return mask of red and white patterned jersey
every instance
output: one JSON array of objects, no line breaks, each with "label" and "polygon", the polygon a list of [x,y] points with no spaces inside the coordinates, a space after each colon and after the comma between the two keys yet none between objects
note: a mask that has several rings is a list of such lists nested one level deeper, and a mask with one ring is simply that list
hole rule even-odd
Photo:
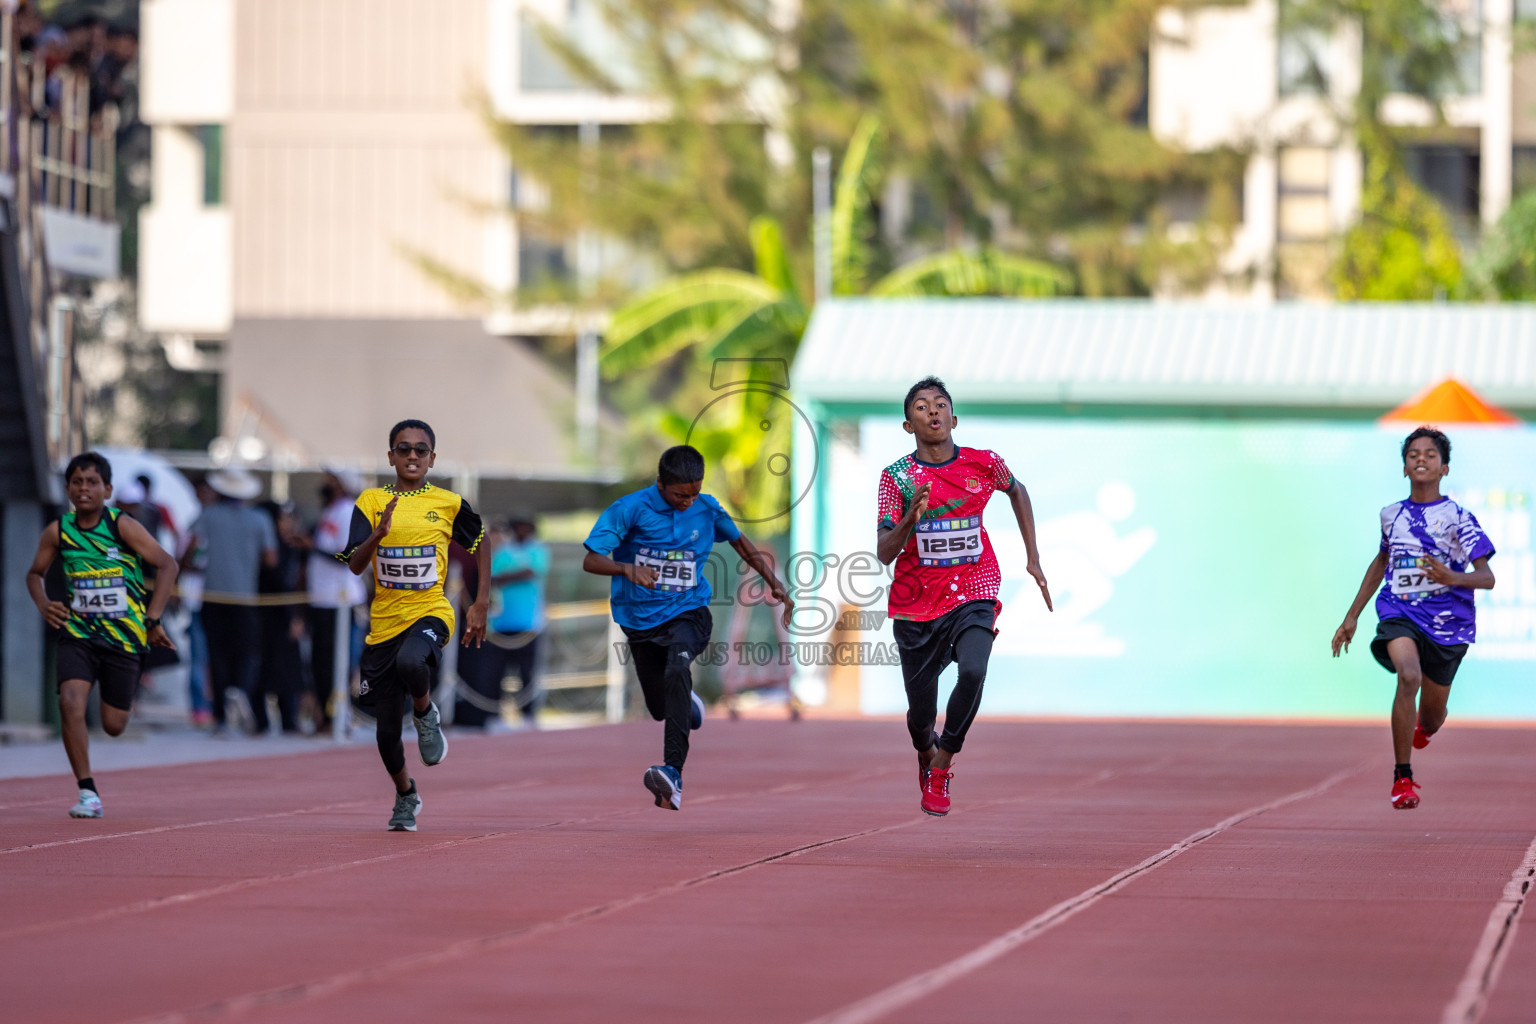
[{"label": "red and white patterned jersey", "polygon": [[992,451],[957,447],[955,457],[941,464],[924,463],[911,454],[882,470],[879,488],[879,529],[894,528],[906,512],[920,485],[931,484],[927,510],[898,557],[888,607],[890,617],[920,621],[937,619],[965,602],[997,599],[1001,578],[997,560],[982,521],[983,512],[994,491],[1010,491],[1015,480],[1001,457]]}]

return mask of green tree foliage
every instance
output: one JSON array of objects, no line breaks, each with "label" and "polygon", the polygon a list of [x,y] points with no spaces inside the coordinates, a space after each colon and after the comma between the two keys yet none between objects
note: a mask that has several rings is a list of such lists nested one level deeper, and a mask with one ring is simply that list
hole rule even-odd
[{"label": "green tree foliage", "polygon": [[[583,151],[573,132],[498,125],[516,166],[549,189],[549,203],[519,213],[523,229],[558,237],[595,224],[669,271],[753,266],[752,222],[764,213],[780,220],[793,273],[808,281],[810,265],[810,153],[818,146],[844,151],[866,174],[836,216],[862,224],[836,258],[839,293],[858,293],[902,262],[961,245],[983,246],[1066,266],[1087,294],[1143,294],[1160,285],[1207,280],[1237,212],[1238,163],[1184,155],[1156,142],[1145,125],[1147,48],[1158,0],[920,0],[804,0],[791,20],[774,0],[592,0],[595,12],[569,33],[545,28],[545,40],[568,65],[596,87],[654,96],[662,117],[621,131],[606,129],[596,153]],[[1170,233],[1162,202],[1173,191],[1198,193],[1209,213],[1196,230]],[[878,123],[879,165],[859,162]],[[622,48],[593,45],[594,34]]]},{"label": "green tree foliage", "polygon": [[1459,290],[1463,278],[1460,248],[1439,205],[1412,181],[1402,166],[1400,155],[1369,146],[1364,148],[1366,181],[1362,196],[1360,221],[1346,232],[1333,274],[1337,297],[1347,300],[1423,301],[1448,297]]},{"label": "green tree foliage", "polygon": [[[668,410],[658,424],[666,434],[700,448],[716,475],[710,485],[726,495],[734,512],[748,522],[769,521],[771,530],[788,525],[774,516],[786,506],[791,480],[771,462],[772,453],[789,451],[795,427],[792,411],[778,391],[786,382],[771,379],[721,395],[716,367],[723,361],[746,368],[747,380],[759,379],[750,368],[789,367],[808,324],[811,306],[797,285],[779,221],[760,215],[750,224],[755,272],[716,267],[670,277],[617,310],[607,330],[601,364],[607,377],[624,379],[679,363],[689,371],[667,377],[668,409],[700,409],[692,418]],[[1043,297],[1062,294],[1072,289],[1071,276],[1049,264],[987,250],[956,250],[914,261],[873,284],[870,294],[894,297],[927,295]],[[835,290],[851,290],[859,278],[862,218],[853,213],[866,186],[866,169],[873,164],[879,124],[866,117],[844,157],[833,206],[832,227]]]},{"label": "green tree foliage", "polygon": [[1472,294],[1476,297],[1509,301],[1536,301],[1536,189],[1518,195],[1493,229],[1485,233],[1482,242],[1469,270]]},{"label": "green tree foliage", "polygon": [[1399,137],[1382,121],[1382,104],[1390,93],[1405,93],[1426,99],[1440,118],[1442,100],[1461,84],[1462,57],[1477,39],[1432,0],[1283,0],[1281,7],[1281,31],[1329,33],[1345,25],[1358,30],[1361,42],[1360,84],[1344,124],[1358,139],[1365,167],[1360,221],[1346,232],[1332,275],[1340,299],[1420,300],[1448,295],[1459,290],[1462,278],[1460,252],[1443,210],[1410,178]]}]

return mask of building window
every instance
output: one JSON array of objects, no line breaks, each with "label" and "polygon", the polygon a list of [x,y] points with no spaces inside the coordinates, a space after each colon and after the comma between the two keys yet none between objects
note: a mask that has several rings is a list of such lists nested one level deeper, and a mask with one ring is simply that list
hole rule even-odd
[{"label": "building window", "polygon": [[221,206],[224,202],[223,167],[224,139],[223,125],[199,125],[194,132],[202,150],[203,160],[203,205],[208,206]]},{"label": "building window", "polygon": [[1320,298],[1328,294],[1327,274],[1332,226],[1330,195],[1332,152],[1324,147],[1298,146],[1282,148],[1278,153],[1277,242],[1277,292],[1282,297]]},{"label": "building window", "polygon": [[[1518,145],[1513,148],[1513,188],[1516,195],[1536,187],[1536,146],[1524,146]],[[1533,5],[1536,5],[1536,0],[1532,0]]]},{"label": "building window", "polygon": [[1476,240],[1479,228],[1480,204],[1480,152],[1474,147],[1451,145],[1405,146],[1404,157],[1410,174],[1418,184],[1438,202],[1447,214],[1455,234],[1464,241]]}]

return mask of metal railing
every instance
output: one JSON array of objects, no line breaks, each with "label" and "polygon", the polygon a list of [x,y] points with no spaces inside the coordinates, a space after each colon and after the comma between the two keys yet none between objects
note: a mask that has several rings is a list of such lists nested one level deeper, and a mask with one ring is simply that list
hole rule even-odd
[{"label": "metal railing", "polygon": [[58,103],[49,105],[48,76],[17,48],[15,12],[0,8],[0,199],[9,203],[10,223],[3,226],[15,233],[17,254],[25,288],[27,329],[35,365],[45,393],[44,428],[46,457],[51,468],[59,468],[71,453],[84,447],[84,393],[75,359],[73,302],[59,292],[45,251],[43,213],[47,207],[108,222],[116,217],[116,136],[119,114],[113,105],[92,114],[88,76],[64,67],[53,76],[58,85]]}]

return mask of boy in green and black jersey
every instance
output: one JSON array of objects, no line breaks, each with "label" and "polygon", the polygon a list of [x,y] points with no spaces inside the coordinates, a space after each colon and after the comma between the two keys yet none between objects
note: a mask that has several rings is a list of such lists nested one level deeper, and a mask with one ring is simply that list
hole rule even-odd
[{"label": "boy in green and black jersey", "polygon": [[[74,818],[100,818],[104,811],[90,769],[85,712],[92,686],[101,683],[101,723],[107,735],[120,735],[126,727],[148,644],[174,649],[159,619],[174,590],[177,564],[137,521],[105,505],[112,495],[110,463],[94,451],[73,457],[63,474],[72,509],[44,531],[27,579],[28,590],[49,626],[62,630],[57,649],[57,677],[63,742],[79,788],[78,801],[69,813]],[[62,559],[69,590],[68,602],[50,601],[43,580],[56,557]],[[146,563],[157,570],[147,604],[144,571]]]}]

